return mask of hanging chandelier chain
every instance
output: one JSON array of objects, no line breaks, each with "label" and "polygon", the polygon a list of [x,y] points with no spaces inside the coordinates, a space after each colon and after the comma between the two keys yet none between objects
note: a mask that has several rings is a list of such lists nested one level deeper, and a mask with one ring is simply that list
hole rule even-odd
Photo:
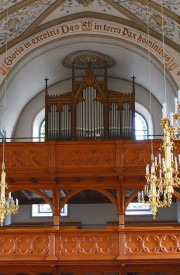
[{"label": "hanging chandelier chain", "polygon": [[[180,117],[180,89],[178,92],[178,98],[175,98],[175,113],[171,113],[169,117],[167,110],[166,101],[167,97],[166,90],[166,71],[165,58],[163,54],[164,80],[164,86],[165,102],[162,109],[162,117],[160,125],[163,130],[163,135],[162,144],[160,148],[162,155],[160,154],[154,157],[152,149],[152,140],[151,143],[151,165],[147,164],[146,169],[146,183],[144,187],[144,191],[138,193],[138,202],[150,204],[151,208],[154,220],[155,219],[159,208],[170,206],[172,203],[172,199],[175,187],[180,187],[179,169],[180,167],[180,153],[177,157],[174,152],[175,148],[174,144],[174,140],[179,139],[180,129],[179,121]],[[163,53],[165,49],[164,40],[164,25],[163,0],[161,3],[162,29],[162,33]],[[174,119],[175,121],[175,127],[174,124]]]},{"label": "hanging chandelier chain", "polygon": [[[149,88],[149,97],[150,101],[149,106],[150,114],[152,117],[152,95],[151,80],[150,82],[151,78],[151,61],[150,48],[149,44],[150,45],[149,41],[150,39],[149,21],[149,0],[147,0],[147,18],[148,16],[147,28],[148,44],[148,72]],[[153,141],[151,137],[151,152],[153,156]]]},{"label": "hanging chandelier chain", "polygon": [[165,56],[164,54],[165,50],[165,36],[164,21],[165,23],[164,15],[163,0],[161,2],[161,20],[162,36],[162,40],[163,56],[163,71],[164,87],[165,99],[165,103],[167,103],[167,97],[166,82],[166,71]]},{"label": "hanging chandelier chain", "polygon": [[[8,188],[8,186],[6,182],[5,161],[5,148],[6,138],[6,134],[5,130],[1,130],[3,136],[2,139],[2,168],[0,186],[0,225],[3,226],[4,221],[7,215],[10,214],[15,214],[18,212],[19,206],[18,200],[14,201],[14,200],[11,196],[11,192],[9,192],[9,195],[7,199],[6,195],[6,191]],[[5,75],[5,81],[4,88],[5,86],[4,99],[4,113],[6,109],[6,98],[7,82],[7,78]],[[6,39],[5,43],[6,53],[6,58],[7,56],[7,52],[8,48],[7,44],[8,44],[7,38],[7,34],[5,38]],[[7,9],[7,25],[8,23],[8,7]]]}]

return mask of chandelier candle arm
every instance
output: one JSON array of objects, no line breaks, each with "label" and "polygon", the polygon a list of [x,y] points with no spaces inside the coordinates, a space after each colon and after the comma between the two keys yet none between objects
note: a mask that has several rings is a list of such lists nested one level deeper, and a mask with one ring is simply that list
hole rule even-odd
[{"label": "chandelier candle arm", "polygon": [[179,98],[175,97],[174,102],[175,110],[175,114],[179,113],[178,112],[178,99]]},{"label": "chandelier candle arm", "polygon": [[178,91],[178,100],[180,103],[180,88]]},{"label": "chandelier candle arm", "polygon": [[5,165],[2,165],[1,180],[0,187],[0,224],[2,227],[7,214],[15,214],[17,213],[19,208],[18,200],[16,197],[16,205],[14,201],[15,200],[11,197],[11,193],[10,191],[7,199],[6,196],[6,190],[8,187],[6,183],[6,173],[4,170]]},{"label": "chandelier candle arm", "polygon": [[[163,130],[163,135],[162,144],[160,148],[162,151],[162,157],[160,153],[157,157],[151,157],[151,164],[146,164],[146,183],[144,187],[144,191],[138,194],[138,201],[140,202],[150,204],[151,208],[154,220],[155,219],[159,208],[169,206],[172,204],[172,198],[175,187],[179,187],[180,185],[179,171],[180,165],[180,153],[177,157],[174,153],[174,140],[180,140],[180,129],[179,125],[180,115],[180,89],[178,92],[178,98],[175,98],[175,114],[171,113],[169,118],[167,114],[166,103],[163,104],[162,113],[161,126]],[[176,123],[174,127],[174,119]]]}]

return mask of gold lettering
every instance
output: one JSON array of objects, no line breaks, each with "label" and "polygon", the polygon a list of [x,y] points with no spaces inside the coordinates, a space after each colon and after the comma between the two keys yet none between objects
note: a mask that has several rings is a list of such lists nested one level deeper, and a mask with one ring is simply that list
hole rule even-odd
[{"label": "gold lettering", "polygon": [[5,67],[7,66],[3,65],[0,67],[0,72],[2,75],[6,75],[10,70],[10,67]]},{"label": "gold lettering", "polygon": [[84,20],[86,21],[81,21],[82,30],[84,31],[88,31],[92,30],[92,20]]}]

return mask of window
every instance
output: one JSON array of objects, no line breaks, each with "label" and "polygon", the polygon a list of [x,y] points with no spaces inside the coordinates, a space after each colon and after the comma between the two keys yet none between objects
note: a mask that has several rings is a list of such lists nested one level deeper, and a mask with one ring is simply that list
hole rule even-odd
[{"label": "window", "polygon": [[147,129],[147,124],[143,116],[136,112],[135,115],[135,136],[137,140],[140,140],[147,139],[148,132]]},{"label": "window", "polygon": [[44,141],[40,139],[41,128],[43,124],[45,116],[45,109],[42,109],[36,116],[34,119],[33,124],[33,141],[35,142]]},{"label": "window", "polygon": [[45,141],[45,121],[43,121],[40,127],[40,141]]},{"label": "window", "polygon": [[[32,217],[52,217],[52,212],[50,207],[49,204],[32,204]],[[66,203],[63,208],[61,210],[61,216],[66,217],[68,216],[68,206]]]},{"label": "window", "polygon": [[133,203],[129,203],[128,207],[126,209],[126,215],[152,215],[151,208],[149,204],[145,204],[136,202],[131,202]]}]

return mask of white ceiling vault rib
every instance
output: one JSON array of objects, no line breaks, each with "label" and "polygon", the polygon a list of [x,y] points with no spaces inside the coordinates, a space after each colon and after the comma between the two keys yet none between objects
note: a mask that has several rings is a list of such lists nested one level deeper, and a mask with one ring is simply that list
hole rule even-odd
[{"label": "white ceiling vault rib", "polygon": [[[33,31],[34,27],[37,27],[39,22],[44,19],[44,12],[46,17],[46,15],[45,11],[49,9],[51,13],[53,5],[56,1],[57,0],[37,1],[38,0],[30,2],[29,1],[25,4],[27,5],[20,6],[22,5],[14,6],[18,8],[12,12],[9,12],[9,10],[6,10],[4,17],[1,21],[0,26],[0,47],[4,46],[7,41],[8,45],[12,40],[14,40],[23,35],[23,37],[30,34]],[[17,43],[20,41],[14,41]],[[63,1],[58,1],[61,2]]]},{"label": "white ceiling vault rib", "polygon": [[[180,1],[178,0],[171,1],[169,0],[163,0],[163,5],[167,10],[174,13],[178,16],[180,16]],[[162,1],[162,0],[151,0],[151,2],[161,5]]]},{"label": "white ceiling vault rib", "polygon": [[1,1],[0,8],[0,13],[3,14],[1,13],[5,12],[5,15],[8,8],[10,12],[10,9],[13,10],[11,9],[19,3],[22,3],[20,4],[24,3],[26,6],[25,1],[21,0],[16,0],[12,1],[8,0],[3,0],[5,1]]},{"label": "white ceiling vault rib", "polygon": [[101,18],[106,15],[112,16],[117,18],[121,18],[128,19],[128,17],[126,16],[111,5],[102,0],[92,2],[89,6],[85,7],[80,2],[73,0],[75,1],[66,1],[59,7],[42,21],[41,25],[46,24],[44,23],[49,23],[58,19],[62,19],[63,17],[63,21],[69,21],[71,16],[78,15],[80,18],[80,13],[84,13],[88,17],[90,13],[93,13],[96,18],[97,16]]},{"label": "white ceiling vault rib", "polygon": [[[155,6],[151,7],[151,5],[147,5],[147,1],[133,0],[134,1],[129,0],[123,1],[125,0],[116,0],[113,2],[109,0],[103,0],[110,4],[128,17],[140,28],[145,32],[147,33],[149,26],[149,33],[154,37],[162,41],[162,21],[161,6],[157,5],[158,9],[155,9]],[[163,36],[164,34],[165,41],[168,45],[174,48],[175,50],[180,51],[179,47],[180,41],[180,26],[178,22],[173,19],[173,16],[169,16],[168,17],[167,12],[163,12],[164,24],[164,31]],[[178,18],[175,19],[178,20]]]}]

